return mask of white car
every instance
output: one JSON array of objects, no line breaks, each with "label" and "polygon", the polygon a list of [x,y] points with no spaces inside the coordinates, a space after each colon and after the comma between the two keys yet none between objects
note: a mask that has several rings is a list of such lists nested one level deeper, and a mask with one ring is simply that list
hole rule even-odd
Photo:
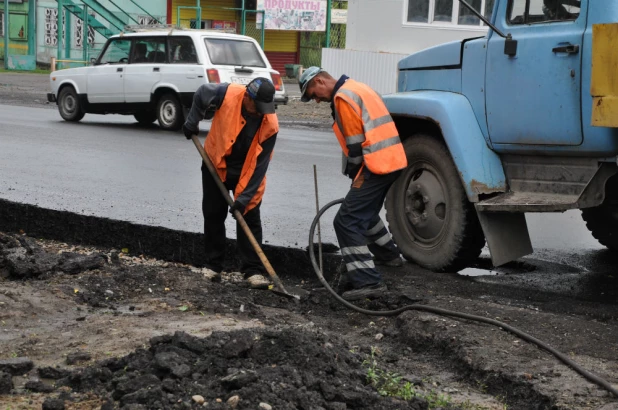
[{"label": "white car", "polygon": [[179,130],[185,119],[186,112],[191,106],[194,93],[201,84],[227,82],[247,84],[255,77],[271,78],[276,88],[275,104],[286,104],[288,100],[280,74],[272,68],[259,43],[250,37],[207,30],[167,29],[118,34],[108,40],[98,58],[92,60],[92,66],[59,70],[50,73],[51,92],[48,96],[48,101],[57,103],[60,115],[67,121],[80,121],[86,113],[133,115],[139,123],[148,124],[158,120],[160,127],[167,130]]}]

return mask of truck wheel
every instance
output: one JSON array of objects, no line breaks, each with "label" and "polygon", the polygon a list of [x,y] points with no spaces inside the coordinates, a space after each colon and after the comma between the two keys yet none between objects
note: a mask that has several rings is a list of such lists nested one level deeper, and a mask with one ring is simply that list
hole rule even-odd
[{"label": "truck wheel", "polygon": [[67,86],[60,91],[58,98],[58,106],[59,112],[62,118],[67,121],[76,122],[80,121],[84,116],[85,114],[81,107],[77,94],[74,88],[70,86]]},{"label": "truck wheel", "polygon": [[157,104],[157,117],[160,127],[166,130],[175,131],[180,129],[184,120],[182,105],[178,99],[174,94],[169,93],[162,95]]},{"label": "truck wheel", "polygon": [[149,125],[153,123],[153,122],[157,120],[157,116],[155,112],[151,111],[141,111],[143,112],[138,112],[134,114],[134,117],[140,125]]},{"label": "truck wheel", "polygon": [[418,134],[407,139],[403,143],[408,162],[408,166],[390,189],[386,201],[386,214],[390,229],[395,241],[405,258],[423,267],[436,271],[456,270],[467,265],[478,257],[485,243],[485,239],[473,206],[468,199],[455,166],[446,147],[434,137],[423,134]]},{"label": "truck wheel", "polygon": [[592,234],[594,238],[598,240],[602,245],[613,251],[618,251],[618,177],[614,176],[608,181],[605,188],[605,192],[606,196],[604,202],[599,206],[591,208],[582,209],[582,216],[589,230]]}]

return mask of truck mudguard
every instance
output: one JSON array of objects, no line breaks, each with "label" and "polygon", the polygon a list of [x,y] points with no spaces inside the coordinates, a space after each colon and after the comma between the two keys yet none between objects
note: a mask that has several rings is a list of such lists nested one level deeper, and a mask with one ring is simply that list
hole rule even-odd
[{"label": "truck mudguard", "polygon": [[[467,98],[461,94],[438,91],[412,91],[382,96],[393,118],[402,117],[415,117],[421,119],[433,121],[441,130],[443,138],[451,154],[454,163],[458,170],[468,197],[471,202],[477,202],[480,194],[488,194],[506,191],[507,187],[506,180],[502,164],[498,155],[490,149],[479,126],[471,105]],[[403,140],[407,135],[401,135]]]}]

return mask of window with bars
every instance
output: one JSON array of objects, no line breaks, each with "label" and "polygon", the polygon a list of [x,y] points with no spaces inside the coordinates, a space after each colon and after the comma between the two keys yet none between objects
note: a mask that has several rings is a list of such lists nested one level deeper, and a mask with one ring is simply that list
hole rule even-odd
[{"label": "window with bars", "polygon": [[[469,26],[484,26],[484,23],[468,9],[456,0],[404,0],[404,13],[405,19],[404,24],[420,24]],[[482,12],[485,17],[489,19],[492,13],[495,0],[468,0],[468,3],[475,9]]]}]

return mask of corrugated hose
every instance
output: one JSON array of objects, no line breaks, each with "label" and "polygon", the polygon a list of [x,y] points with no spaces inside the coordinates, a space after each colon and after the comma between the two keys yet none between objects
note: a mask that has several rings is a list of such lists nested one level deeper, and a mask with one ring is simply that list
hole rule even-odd
[{"label": "corrugated hose", "polygon": [[407,305],[394,310],[377,311],[361,308],[345,300],[333,290],[325,279],[316,259],[314,248],[314,233],[321,217],[328,209],[343,202],[343,198],[332,201],[322,207],[312,222],[309,234],[309,247],[308,249],[312,265],[318,278],[322,284],[332,295],[338,302],[351,309],[363,314],[373,316],[396,316],[406,311],[421,311],[484,323],[496,326],[513,334],[530,343],[534,344],[547,351],[588,380],[607,390],[618,398],[618,390],[607,381],[600,377],[588,371],[562,353],[553,348],[546,343],[514,327],[502,322],[492,319],[480,316],[462,313],[420,304]]}]

